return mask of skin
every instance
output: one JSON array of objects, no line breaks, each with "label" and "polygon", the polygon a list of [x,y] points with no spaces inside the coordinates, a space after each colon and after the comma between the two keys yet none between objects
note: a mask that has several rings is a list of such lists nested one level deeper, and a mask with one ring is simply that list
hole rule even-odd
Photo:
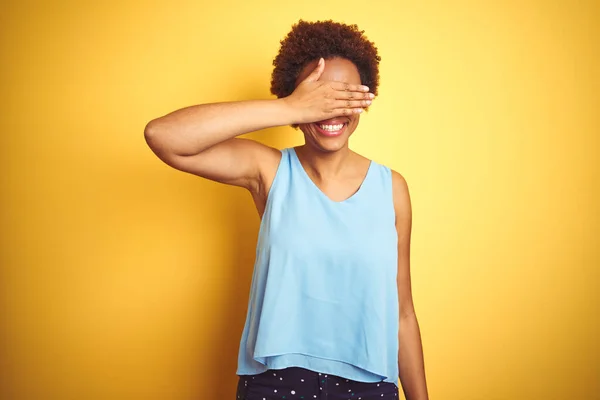
[{"label": "skin", "polygon": [[[295,92],[283,99],[204,104],[184,108],[148,122],[144,134],[149,146],[158,157],[173,168],[219,182],[246,188],[251,194],[260,217],[264,212],[266,200],[281,158],[281,151],[251,140],[236,138],[240,135],[269,127],[298,124],[304,135],[305,145],[295,148],[302,165],[315,184],[333,201],[344,201],[357,191],[365,177],[370,161],[349,149],[348,140],[359,124],[361,111],[370,105],[374,96],[362,85],[356,65],[346,59],[334,58],[327,60],[316,60],[306,66],[297,77]],[[392,170],[392,182],[396,229],[398,233],[398,263],[397,284],[399,300],[399,378],[407,400],[428,400],[424,368],[423,353],[420,331],[412,299],[410,272],[410,246],[412,211],[408,186],[402,175]],[[335,124],[345,123],[344,133],[333,137],[322,134],[315,123]]]},{"label": "skin", "polygon": [[[369,166],[370,160],[350,150],[348,146],[348,140],[357,127],[360,119],[360,113],[355,113],[318,121],[318,123],[331,124],[342,123],[346,124],[343,134],[335,137],[328,137],[319,133],[316,123],[306,123],[298,125],[305,137],[305,145],[295,149],[304,168],[315,184],[330,198],[335,201],[342,201],[352,196],[360,187],[366,175]],[[323,82],[334,81],[360,86],[361,82],[359,72],[353,63],[347,60],[339,58],[328,60],[324,69],[317,80]],[[304,68],[299,75],[296,82],[296,87],[317,69],[317,59]],[[370,105],[369,99],[366,105]]]}]

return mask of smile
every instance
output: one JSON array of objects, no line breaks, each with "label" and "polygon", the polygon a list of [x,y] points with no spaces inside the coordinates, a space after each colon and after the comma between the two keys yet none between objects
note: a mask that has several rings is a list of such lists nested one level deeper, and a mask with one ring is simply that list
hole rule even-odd
[{"label": "smile", "polygon": [[340,124],[327,124],[315,123],[314,125],[319,133],[325,136],[332,137],[341,135],[344,131],[347,124],[344,123]]},{"label": "smile", "polygon": [[337,131],[341,130],[344,124],[338,124],[336,125],[319,125],[320,128],[324,130],[331,131],[329,132]]}]

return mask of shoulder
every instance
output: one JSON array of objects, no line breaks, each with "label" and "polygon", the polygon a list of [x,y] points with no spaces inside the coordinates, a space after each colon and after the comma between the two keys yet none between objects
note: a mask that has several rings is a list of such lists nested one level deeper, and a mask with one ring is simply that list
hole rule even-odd
[{"label": "shoulder", "polygon": [[404,192],[408,192],[408,185],[406,180],[404,176],[398,172],[392,169],[390,169],[391,173],[392,184],[393,190],[395,194],[401,194]]},{"label": "shoulder", "polygon": [[412,215],[411,203],[409,190],[407,181],[402,174],[394,170],[390,169],[391,173],[392,187],[394,207],[397,219],[410,219]]},{"label": "shoulder", "polygon": [[[392,189],[394,196],[394,202],[396,202],[396,198],[399,198],[408,194],[408,185],[406,180],[403,175],[384,164],[381,164],[374,160],[371,160],[372,165],[376,166],[386,178],[389,182],[391,176]],[[366,159],[365,157],[361,156],[362,158]]]}]

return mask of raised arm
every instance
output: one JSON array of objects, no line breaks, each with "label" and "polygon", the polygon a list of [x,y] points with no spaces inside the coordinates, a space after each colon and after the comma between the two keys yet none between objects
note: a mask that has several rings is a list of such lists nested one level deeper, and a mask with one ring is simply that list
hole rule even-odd
[{"label": "raised arm", "polygon": [[295,91],[289,97],[273,100],[257,100],[196,105],[178,110],[149,122],[144,131],[146,141],[155,154],[167,164],[177,169],[219,182],[244,187],[255,193],[264,191],[265,176],[274,175],[280,156],[280,151],[251,140],[235,138],[240,135],[262,129],[271,127],[320,121],[332,117],[361,112],[367,105],[365,99],[373,98],[364,85],[347,85],[340,82],[318,81],[324,69],[324,61],[320,60],[313,72],[299,84]]},{"label": "raised arm", "polygon": [[219,182],[245,187],[251,190],[256,189],[260,176],[261,166],[277,165],[277,150],[251,140],[235,138],[240,135],[265,128],[288,124],[293,118],[293,110],[288,107],[283,98],[276,100],[258,100],[224,103],[202,104],[181,109],[149,122],[145,130],[145,137],[148,144],[157,156],[167,164],[177,169]]}]

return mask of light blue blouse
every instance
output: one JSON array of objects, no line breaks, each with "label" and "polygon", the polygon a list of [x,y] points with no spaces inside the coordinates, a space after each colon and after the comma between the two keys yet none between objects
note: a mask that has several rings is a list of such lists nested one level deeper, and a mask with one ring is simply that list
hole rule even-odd
[{"label": "light blue blouse", "polygon": [[336,202],[327,197],[312,181],[302,166],[293,148],[282,150],[282,157],[271,188],[260,227],[246,320],[240,342],[237,375],[251,375],[261,373],[269,369],[279,369],[294,366],[364,382],[391,382],[398,386],[398,342],[399,314],[397,284],[397,236],[393,203],[391,169],[372,161],[360,189],[346,201]]}]

